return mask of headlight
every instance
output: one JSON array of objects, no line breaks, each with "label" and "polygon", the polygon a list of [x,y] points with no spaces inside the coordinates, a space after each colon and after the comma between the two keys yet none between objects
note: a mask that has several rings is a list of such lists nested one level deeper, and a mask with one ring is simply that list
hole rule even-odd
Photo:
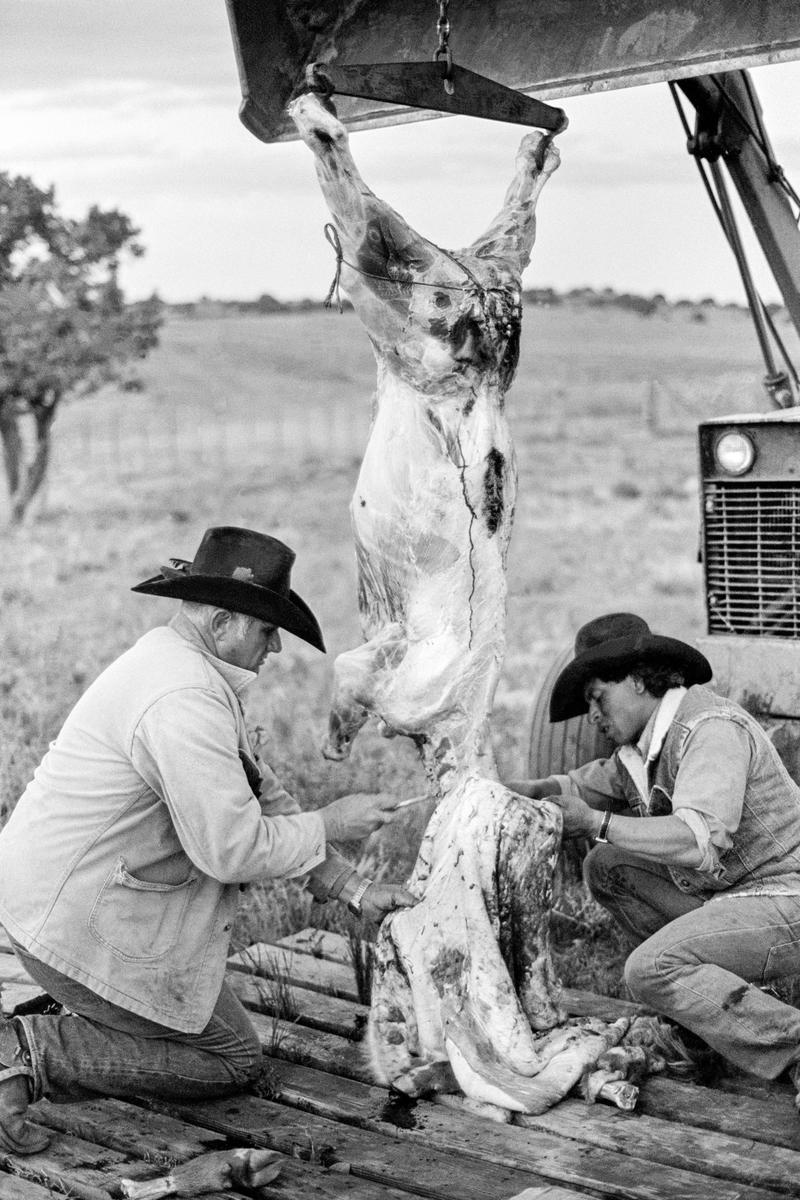
[{"label": "headlight", "polygon": [[720,469],[728,474],[741,475],[750,470],[755,460],[756,453],[754,444],[748,436],[739,432],[729,432],[722,435],[716,443],[714,450],[715,459]]}]

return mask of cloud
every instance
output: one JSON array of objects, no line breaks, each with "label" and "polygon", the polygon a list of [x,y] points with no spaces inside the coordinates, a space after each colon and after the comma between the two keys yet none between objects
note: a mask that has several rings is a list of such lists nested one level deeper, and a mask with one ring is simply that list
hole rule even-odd
[{"label": "cloud", "polygon": [[[0,22],[4,30],[4,70],[0,93],[0,160],[4,169],[33,176],[42,186],[54,183],[64,209],[73,214],[95,203],[124,210],[141,227],[147,255],[124,275],[139,295],[155,288],[171,299],[198,295],[324,295],[333,265],[320,231],[326,218],[309,151],[299,143],[264,146],[238,123],[239,85],[222,0],[136,0],[23,0],[0,0]],[[685,147],[683,132],[665,85],[564,99],[571,126],[559,140],[564,163],[541,197],[539,239],[528,279],[562,288],[585,283],[681,294],[739,293],[735,274]],[[516,150],[524,129],[457,117],[353,134],[353,151],[365,180],[424,234],[445,247],[466,245],[490,222],[513,174]],[[778,158],[800,187],[800,132],[795,117],[800,86],[800,63],[753,72]]]}]

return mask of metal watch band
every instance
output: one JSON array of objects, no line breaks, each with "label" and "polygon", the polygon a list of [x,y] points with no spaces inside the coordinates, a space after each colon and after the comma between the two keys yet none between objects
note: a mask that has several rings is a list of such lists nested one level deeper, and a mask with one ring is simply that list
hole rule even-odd
[{"label": "metal watch band", "polygon": [[372,880],[368,878],[364,878],[359,884],[353,894],[347,902],[347,906],[350,912],[357,916],[361,916],[361,902],[365,893],[372,884]]},{"label": "metal watch band", "polygon": [[594,836],[594,841],[597,842],[607,843],[608,839],[607,835],[612,813],[611,811],[607,809],[604,814],[598,833]]}]

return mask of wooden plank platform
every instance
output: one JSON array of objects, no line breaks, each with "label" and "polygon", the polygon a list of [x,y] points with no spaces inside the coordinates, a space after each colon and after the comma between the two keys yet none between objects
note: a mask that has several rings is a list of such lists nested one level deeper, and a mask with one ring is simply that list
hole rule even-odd
[{"label": "wooden plank platform", "polygon": [[[285,1155],[282,1174],[262,1195],[284,1199],[348,1197],[352,1200],[513,1200],[586,1200],[605,1197],[623,1200],[765,1200],[800,1195],[800,1123],[788,1084],[763,1085],[733,1076],[713,1090],[659,1075],[644,1082],[638,1110],[631,1114],[569,1098],[544,1115],[504,1124],[480,1117],[449,1097],[438,1103],[405,1100],[373,1085],[361,1040],[368,1010],[360,1003],[346,938],[308,929],[273,945],[261,944],[231,958],[228,980],[251,1013],[265,1050],[266,1067],[260,1092],[213,1102],[140,1104],[100,1098],[62,1105],[43,1101],[32,1108],[32,1117],[51,1131],[54,1140],[44,1153],[26,1158],[0,1153],[0,1200],[38,1200],[63,1194],[85,1200],[117,1200],[120,1177],[143,1179],[165,1174],[170,1166],[226,1146],[264,1146]],[[40,1010],[48,1002],[21,970],[8,945],[0,942],[0,1001],[4,1012]],[[625,1002],[567,989],[566,1003],[570,1013],[612,1017],[636,1009]],[[245,1200],[237,1191],[219,1194]]]}]

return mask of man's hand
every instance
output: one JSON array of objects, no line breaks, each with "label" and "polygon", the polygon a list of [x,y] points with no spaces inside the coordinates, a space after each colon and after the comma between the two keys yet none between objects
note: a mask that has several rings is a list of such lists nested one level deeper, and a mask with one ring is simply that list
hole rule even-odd
[{"label": "man's hand", "polygon": [[373,882],[366,891],[361,900],[361,912],[364,919],[379,924],[387,914],[397,909],[412,906],[417,903],[417,898],[413,895],[400,884]]},{"label": "man's hand", "polygon": [[563,817],[563,836],[568,838],[579,837],[593,837],[598,833],[602,820],[602,814],[589,806],[573,790],[565,794],[551,794],[547,798],[561,809]]},{"label": "man's hand", "polygon": [[558,804],[557,797],[560,793],[560,784],[556,779],[548,777],[543,779],[533,780],[521,780],[506,782],[505,786],[517,794],[533,799],[553,799]]},{"label": "man's hand", "polygon": [[319,810],[325,828],[326,840],[330,842],[360,840],[396,818],[397,814],[398,797],[385,793],[357,793],[342,797]]}]

